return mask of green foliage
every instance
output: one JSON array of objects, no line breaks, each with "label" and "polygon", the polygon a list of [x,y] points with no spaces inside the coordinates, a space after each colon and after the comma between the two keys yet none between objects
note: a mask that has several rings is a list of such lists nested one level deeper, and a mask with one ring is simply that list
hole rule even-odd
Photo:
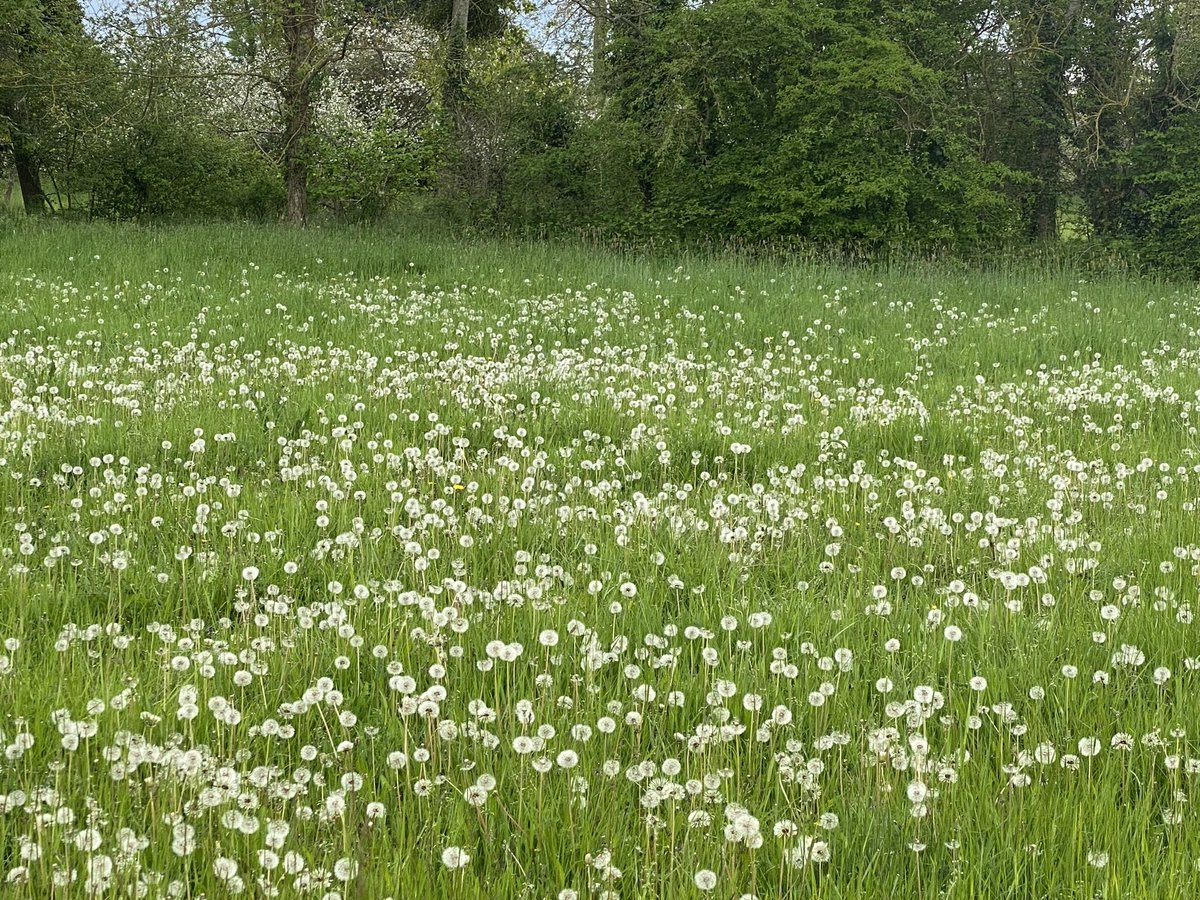
[{"label": "green foliage", "polygon": [[[509,25],[509,20],[505,13],[505,6],[497,0],[478,0],[471,3],[468,21],[467,37],[472,40],[496,36],[502,33]],[[392,6],[412,16],[423,25],[435,31],[444,32],[451,17],[452,0],[397,0]],[[367,3],[369,9],[372,3]]]},{"label": "green foliage", "polygon": [[40,180],[43,170],[64,175],[76,164],[80,146],[103,116],[101,112],[113,84],[112,65],[84,30],[79,0],[0,0],[0,152],[9,151],[23,182],[34,189],[26,199],[27,210],[36,211],[44,206]]},{"label": "green foliage", "polygon": [[[462,227],[533,232],[585,231],[615,238],[811,245],[874,254],[915,246],[971,254],[1018,242],[1085,236],[1147,264],[1195,270],[1197,32],[1183,4],[1041,0],[607,0],[602,79],[590,82],[565,55],[542,50],[547,35],[522,31],[515,17],[536,7],[472,2],[465,34],[447,41],[452,0],[320,0],[314,14],[329,27],[313,38],[319,51],[288,77],[280,10],[275,0],[222,0],[211,5],[217,29],[190,5],[167,0],[150,13],[116,12],[110,29],[83,29],[78,0],[0,0],[0,150],[29,178],[44,176],[50,206],[58,191],[91,197],[94,212],[119,218],[190,215],[271,217],[279,207],[279,186],[260,150],[285,161],[300,147],[313,200],[337,217],[369,220],[408,206],[434,207]],[[254,146],[225,135],[255,135]],[[280,119],[300,129],[290,140]]]},{"label": "green foliage", "polygon": [[828,243],[873,245],[914,240],[969,243],[1007,233],[1014,215],[1001,191],[1008,173],[1002,165],[980,161],[966,134],[951,125],[959,112],[946,97],[946,75],[920,63],[863,3],[831,7],[815,2],[762,2],[758,0],[716,0],[697,8],[681,8],[660,17],[662,25],[617,38],[614,44],[618,60],[617,103],[645,134],[640,170],[645,218],[656,228],[694,233],[736,234],[753,239],[787,237]]},{"label": "green foliage", "polygon": [[309,154],[310,188],[313,199],[336,214],[355,219],[376,219],[418,190],[428,179],[432,163],[429,144],[413,138],[385,117],[366,130],[343,122],[327,126],[311,141]]},{"label": "green foliage", "polygon": [[1200,164],[1200,113],[1192,112],[1179,116],[1164,132],[1148,132],[1128,156],[1131,195],[1120,233],[1123,241],[1143,260],[1154,266],[1200,276]]},{"label": "green foliage", "polygon": [[104,218],[139,219],[150,217],[246,218],[263,219],[276,215],[282,204],[282,190],[277,171],[257,149],[222,135],[203,123],[150,123],[111,134],[90,160],[84,183],[91,189],[91,213]]},{"label": "green foliage", "polygon": [[516,31],[472,47],[468,57],[468,74],[462,86],[462,104],[453,123],[444,115],[435,138],[442,148],[441,182],[453,207],[473,222],[523,225],[550,222],[562,215],[565,197],[575,186],[567,148],[576,128],[577,102],[573,88],[561,77],[554,59],[533,49]]}]

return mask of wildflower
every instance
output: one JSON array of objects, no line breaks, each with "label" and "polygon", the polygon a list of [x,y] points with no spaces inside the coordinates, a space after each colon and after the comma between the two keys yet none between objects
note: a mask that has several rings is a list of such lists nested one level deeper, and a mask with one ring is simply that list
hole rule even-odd
[{"label": "wildflower", "polygon": [[703,892],[713,891],[717,883],[717,878],[716,873],[711,870],[705,869],[700,869],[694,875],[694,882],[697,889]]},{"label": "wildflower", "polygon": [[560,752],[556,758],[556,762],[559,767],[565,769],[569,769],[575,767],[579,761],[578,755],[573,751],[568,749]]}]

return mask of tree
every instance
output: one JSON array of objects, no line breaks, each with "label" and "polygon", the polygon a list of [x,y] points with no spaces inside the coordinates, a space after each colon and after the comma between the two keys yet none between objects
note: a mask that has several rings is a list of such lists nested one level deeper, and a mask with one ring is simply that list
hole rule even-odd
[{"label": "tree", "polygon": [[589,0],[588,9],[591,19],[591,85],[596,96],[602,96],[605,89],[608,47],[608,39],[610,24],[609,6],[607,0]]},{"label": "tree", "polygon": [[466,104],[466,83],[469,76],[468,48],[472,41],[501,34],[509,25],[499,0],[406,0],[406,8],[423,25],[445,35],[440,95],[443,114],[455,140],[461,141],[468,126],[466,118],[470,114]]},{"label": "tree", "polygon": [[410,20],[360,27],[344,61],[330,73],[315,111],[315,133],[310,161],[310,186],[312,198],[342,217],[369,219],[382,215],[400,201],[412,201],[428,181],[435,153],[427,136],[434,122],[430,93],[420,74],[436,43],[436,37]]},{"label": "tree", "polygon": [[283,123],[283,166],[286,196],[286,219],[293,224],[306,224],[308,212],[308,167],[305,145],[311,131],[313,96],[316,79],[333,57],[327,53],[318,58],[317,30],[319,22],[318,0],[281,0],[279,14],[287,65],[286,74],[278,83],[282,103]]},{"label": "tree", "polygon": [[61,128],[71,117],[73,103],[80,95],[80,72],[90,58],[91,46],[82,29],[82,14],[77,0],[0,0],[0,20],[6,23],[0,31],[0,147],[9,150],[16,171],[26,213],[33,214],[45,211],[48,200],[42,184],[43,161],[53,150]]},{"label": "tree", "polygon": [[1012,168],[1025,174],[1029,189],[1024,192],[1023,205],[1026,232],[1029,238],[1046,240],[1058,237],[1058,209],[1064,186],[1064,141],[1072,131],[1070,81],[1077,59],[1077,41],[1082,15],[1082,0],[999,0],[991,14],[991,37],[1001,52],[1003,68],[992,73],[997,91],[993,96],[997,114],[993,121],[998,133],[992,137],[1003,148],[1001,158]]},{"label": "tree", "polygon": [[1137,64],[1141,77],[1127,111],[1128,146],[1111,160],[1109,186],[1119,199],[1105,222],[1105,234],[1141,262],[1195,276],[1200,272],[1200,168],[1195,161],[1200,158],[1200,9],[1193,3],[1164,3],[1153,9],[1143,21],[1142,54]]},{"label": "tree", "polygon": [[235,60],[244,65],[247,77],[260,78],[276,92],[280,135],[279,157],[286,192],[285,221],[302,227],[307,222],[309,210],[308,182],[315,107],[323,81],[332,66],[345,57],[357,28],[384,13],[387,5],[365,3],[358,0],[261,0],[257,3],[234,0],[217,0],[231,38],[228,47]]},{"label": "tree", "polygon": [[635,0],[615,8],[611,80],[613,113],[635,123],[644,142],[639,166],[645,223],[654,230],[870,245],[912,240],[973,242],[1008,229],[1012,214],[1003,192],[1006,167],[980,160],[953,72],[939,64],[957,51],[955,30],[937,33],[937,9],[859,0],[832,5],[814,0],[715,0],[697,7]]}]

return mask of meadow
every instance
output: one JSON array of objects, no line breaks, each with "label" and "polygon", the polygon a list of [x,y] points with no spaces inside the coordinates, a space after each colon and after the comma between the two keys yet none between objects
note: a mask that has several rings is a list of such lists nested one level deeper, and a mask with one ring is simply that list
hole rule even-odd
[{"label": "meadow", "polygon": [[578,247],[349,231],[0,225],[0,890],[6,897],[625,898],[1183,898],[1200,896],[1200,641],[1194,619],[1200,562],[1200,291],[1196,286],[1093,274],[1017,260],[979,268],[899,262],[867,266],[701,253],[623,254]]}]

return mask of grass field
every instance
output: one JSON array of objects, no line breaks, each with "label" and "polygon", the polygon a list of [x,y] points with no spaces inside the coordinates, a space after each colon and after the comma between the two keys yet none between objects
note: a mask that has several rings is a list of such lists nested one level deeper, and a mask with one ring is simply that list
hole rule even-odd
[{"label": "grass field", "polygon": [[1199,565],[1200,292],[1191,287],[997,263],[990,271],[901,264],[868,268],[697,255],[658,259],[561,246],[460,242],[391,234],[194,227],[163,230],[41,226],[0,229],[0,881],[5,896],[424,898],[1066,898],[1184,898],[1200,896],[1200,638],[1194,621]]}]

